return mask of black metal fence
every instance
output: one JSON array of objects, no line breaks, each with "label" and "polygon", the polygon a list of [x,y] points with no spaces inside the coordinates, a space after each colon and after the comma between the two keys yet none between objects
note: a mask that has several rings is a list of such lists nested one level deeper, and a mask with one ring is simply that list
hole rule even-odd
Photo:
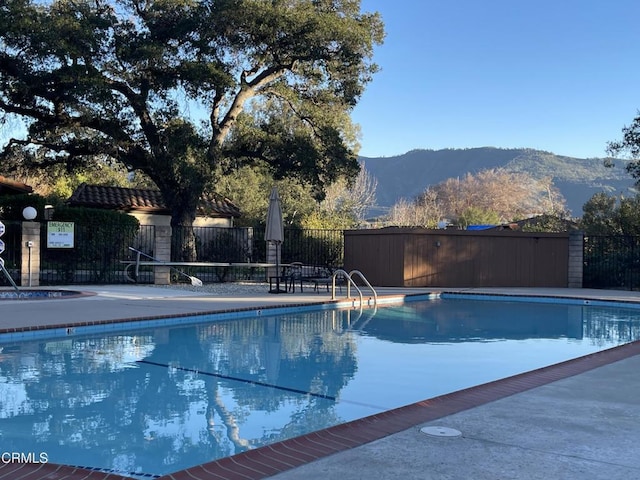
[{"label": "black metal fence", "polygon": [[153,251],[154,226],[142,226],[138,229],[129,224],[80,224],[76,222],[74,226],[74,240],[72,248],[53,248],[48,245],[48,235],[46,223],[42,225],[41,240],[40,284],[45,285],[114,283],[126,283],[125,266],[120,261],[133,258],[128,246],[134,246],[144,251],[149,249]]},{"label": "black metal fence", "polygon": [[[285,229],[285,239],[282,246],[282,259],[284,263],[301,262],[306,265],[320,266],[332,269],[343,266],[344,260],[344,238],[342,230],[322,229]],[[263,232],[260,233],[264,236]]]},{"label": "black metal fence", "polygon": [[[230,262],[234,263],[247,262],[266,262],[266,243],[264,239],[264,229],[252,227],[194,227],[196,250],[196,262]],[[344,252],[343,243],[343,234],[340,230],[302,229],[284,229],[285,235],[281,253],[283,263],[300,262],[310,265],[337,267],[342,265]],[[181,243],[183,238],[190,233],[182,229],[174,229],[172,241],[176,244]],[[176,249],[172,249],[172,260],[177,261]]]},{"label": "black metal fence", "polygon": [[[21,222],[17,221],[5,221],[1,222],[5,225],[5,232],[0,239],[4,244],[4,250],[0,255],[4,262],[5,268],[15,282],[19,282],[20,277],[22,253],[21,240]],[[0,286],[7,286],[11,284],[4,274],[0,272]]]},{"label": "black metal fence", "polygon": [[601,288],[635,290],[640,289],[640,237],[634,236],[586,236],[584,240],[584,249],[583,258],[584,262],[583,279],[583,287],[588,288]]},{"label": "black metal fence", "polygon": [[263,261],[264,254],[255,243],[254,229],[250,227],[195,227],[191,229],[185,228],[174,228],[172,234],[172,261],[179,261],[179,247],[193,234],[195,242],[196,257],[193,261],[202,262],[227,262],[231,263],[244,262],[258,262]]},{"label": "black metal fence", "polygon": [[[254,263],[267,263],[266,253],[267,249],[263,227],[193,227],[193,230],[174,228],[172,238],[172,261],[179,261],[179,246],[193,234],[197,262]],[[333,268],[339,267],[343,265],[344,245],[342,230],[304,229],[285,228],[280,261],[284,263],[299,262],[309,265]],[[196,276],[206,282],[234,280],[264,280],[264,269],[234,267],[233,271],[220,267],[199,267],[197,268],[181,268],[185,273]],[[180,280],[179,273],[174,279]]]},{"label": "black metal fence", "polygon": [[[53,248],[47,245],[48,237],[47,224],[43,222],[41,232],[40,285],[119,283],[129,283],[132,272],[131,266],[127,272],[123,261],[135,260],[137,254],[130,250],[130,246],[155,259],[155,226],[145,225],[136,228],[129,224],[82,224],[75,222],[74,227],[74,248]],[[192,231],[195,237],[196,262],[263,263],[267,261],[263,229],[248,227],[195,227]],[[285,229],[285,239],[282,246],[282,264],[296,261],[311,265],[338,267],[343,263],[343,241],[342,230],[311,230]],[[232,280],[264,280],[264,269],[248,268],[227,268],[201,267],[196,270],[192,268],[180,268],[185,274],[196,275],[205,282],[214,282]],[[3,239],[7,245],[3,258],[14,279],[19,278],[21,253],[20,237],[20,222],[8,225]],[[138,283],[153,283],[153,268],[141,267],[137,279]],[[190,232],[174,228],[171,247],[182,241],[182,237]],[[174,281],[184,280],[184,276],[175,271]],[[9,282],[0,278],[0,286]],[[172,252],[172,260],[177,260]]]}]

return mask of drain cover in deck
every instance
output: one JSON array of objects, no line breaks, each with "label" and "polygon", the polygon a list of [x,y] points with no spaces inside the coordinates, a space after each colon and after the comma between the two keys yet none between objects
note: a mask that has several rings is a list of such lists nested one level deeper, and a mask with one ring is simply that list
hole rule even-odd
[{"label": "drain cover in deck", "polygon": [[421,432],[431,436],[442,437],[456,437],[461,436],[461,432],[455,429],[447,427],[435,426],[425,427],[421,428]]}]

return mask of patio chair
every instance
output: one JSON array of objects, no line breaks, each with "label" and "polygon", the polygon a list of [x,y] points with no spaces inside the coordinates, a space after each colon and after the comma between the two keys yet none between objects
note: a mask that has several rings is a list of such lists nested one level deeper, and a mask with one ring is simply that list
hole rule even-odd
[{"label": "patio chair", "polygon": [[296,284],[298,284],[301,292],[303,292],[303,262],[293,262],[289,265],[286,278],[287,280],[287,290],[295,294]]},{"label": "patio chair", "polygon": [[[333,272],[332,269],[325,267],[308,267],[305,273],[303,268],[303,280],[314,285],[314,291],[319,292],[322,285],[326,286],[326,291],[329,292],[332,281]],[[345,281],[340,278],[336,278],[336,285],[339,289],[340,293],[342,293],[342,285]]]}]

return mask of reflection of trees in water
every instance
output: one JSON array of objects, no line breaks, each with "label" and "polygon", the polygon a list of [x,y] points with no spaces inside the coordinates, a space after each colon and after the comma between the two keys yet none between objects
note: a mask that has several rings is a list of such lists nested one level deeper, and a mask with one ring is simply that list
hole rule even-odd
[{"label": "reflection of trees in water", "polygon": [[560,304],[534,304],[523,302],[498,302],[470,300],[445,300],[405,305],[391,310],[381,310],[367,325],[365,334],[397,343],[420,343],[486,341],[493,339],[566,338],[581,339],[588,336],[595,345],[629,342],[639,338],[640,318],[637,313],[623,309],[600,308],[588,306]]},{"label": "reflection of trees in water", "polygon": [[600,346],[610,344],[626,343],[638,340],[640,339],[640,324],[638,312],[639,311],[621,308],[584,307],[584,336],[591,339],[594,344]]},{"label": "reflection of trees in water", "polygon": [[398,308],[380,310],[376,316],[367,322],[365,334],[385,340],[404,344],[413,343],[486,341],[496,339],[562,338],[587,339],[591,344],[599,347],[610,346],[640,340],[640,310],[620,308],[544,303],[535,304],[524,302],[498,302],[471,300],[445,300],[426,302],[410,303]]},{"label": "reflection of trees in water", "polygon": [[[304,317],[293,315],[280,318],[266,317],[248,320],[242,323],[248,325],[246,331],[236,322],[226,322],[207,326],[200,329],[199,336],[204,349],[208,352],[209,367],[220,374],[268,383],[320,394],[335,396],[353,376],[357,368],[355,354],[356,345],[351,335],[340,336],[334,333],[335,323],[344,312],[324,311],[322,312],[306,313]],[[234,387],[240,395],[236,398],[242,404],[269,409],[267,404],[251,404],[250,401],[271,402],[275,406],[290,394],[284,391],[276,392],[268,398],[252,398],[251,391],[255,389],[249,385]]]},{"label": "reflection of trees in water", "polygon": [[[158,465],[163,464],[162,471],[174,471],[201,462],[230,455],[249,448],[336,424],[332,401],[311,397],[290,391],[271,389],[240,381],[199,374],[208,372],[300,390],[336,396],[356,371],[355,344],[350,335],[333,335],[337,312],[320,312],[301,319],[294,315],[283,318],[260,317],[244,321],[221,322],[210,325],[156,330],[153,335],[114,335],[100,339],[80,338],[40,343],[26,343],[4,348],[0,360],[0,377],[13,395],[0,399],[0,431],[3,435],[3,448],[9,451],[47,451],[51,461],[85,465],[152,473],[158,472]],[[243,437],[243,423],[251,411],[276,412],[283,407],[288,416],[283,426],[265,431],[254,438]],[[142,359],[170,367],[135,363]]]},{"label": "reflection of trees in water", "polygon": [[[202,347],[207,353],[208,364],[205,368],[225,376],[284,387],[290,389],[335,397],[356,372],[355,343],[352,336],[336,336],[333,329],[343,313],[329,311],[308,313],[302,318],[298,315],[279,317],[260,317],[241,322],[225,322],[199,327],[199,336]],[[216,401],[212,408],[225,423],[229,438],[239,451],[249,446],[237,437],[237,422],[251,411],[275,412],[285,403],[295,403],[300,407],[292,413],[288,422],[278,431],[268,431],[260,438],[251,439],[249,443],[256,446],[329,426],[339,422],[333,411],[334,402],[326,399],[305,396],[287,390],[273,389],[265,396],[263,388],[256,388],[253,383],[245,383],[223,378],[210,383]],[[222,388],[231,391],[236,408],[231,412],[226,410],[220,399],[219,393]]]}]

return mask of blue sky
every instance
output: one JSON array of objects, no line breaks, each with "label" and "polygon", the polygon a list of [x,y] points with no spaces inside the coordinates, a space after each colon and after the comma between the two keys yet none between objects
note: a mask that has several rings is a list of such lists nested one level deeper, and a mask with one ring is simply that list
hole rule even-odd
[{"label": "blue sky", "polygon": [[620,139],[622,127],[630,124],[640,108],[640,27],[640,0],[362,0],[362,10],[381,12],[387,34],[384,45],[376,49],[374,61],[381,67],[353,112],[353,121],[361,126],[361,155],[371,157],[399,155],[413,149],[467,148],[489,146],[505,148],[529,147],[580,158],[605,157],[607,142]]}]

